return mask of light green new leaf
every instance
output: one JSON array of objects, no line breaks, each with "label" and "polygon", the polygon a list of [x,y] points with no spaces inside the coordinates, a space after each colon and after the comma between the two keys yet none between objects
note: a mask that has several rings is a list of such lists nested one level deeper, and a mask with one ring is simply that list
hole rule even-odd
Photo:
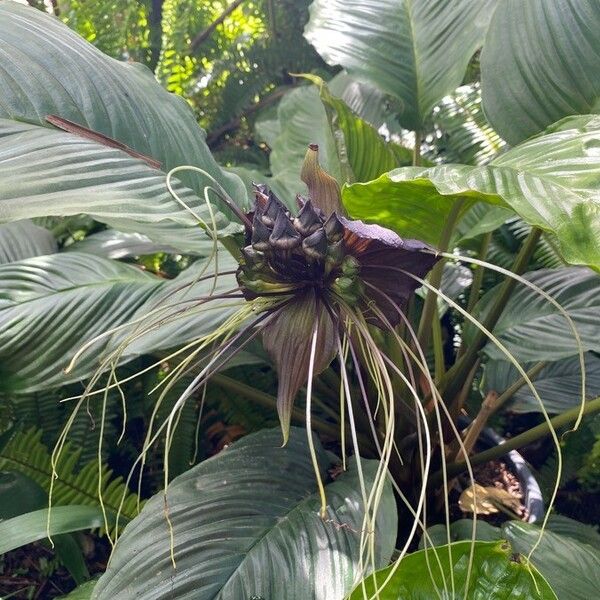
[{"label": "light green new leaf", "polygon": [[[531,558],[532,563],[546,578],[556,593],[559,600],[587,600],[600,597],[600,550],[584,543],[578,542],[573,538],[546,530],[539,545]],[[526,555],[530,552],[534,544],[538,539],[540,531],[537,527],[522,522],[512,521],[503,526],[503,534],[517,552]]]},{"label": "light green new leaf", "polygon": [[[86,377],[98,367],[102,356],[133,333],[141,333],[152,324],[154,328],[131,342],[123,358],[132,358],[141,354],[177,346],[213,330],[233,310],[225,300],[198,306],[197,301],[210,293],[214,280],[195,281],[205,263],[201,261],[172,281],[161,279],[133,266],[84,253],[70,252],[37,257],[0,266],[2,289],[0,296],[0,368],[3,374],[2,384],[23,393],[60,385]],[[112,336],[104,337],[82,355],[73,372],[67,375],[63,371],[77,350],[87,341],[115,327],[143,317],[157,307],[166,307],[140,325],[132,326]],[[237,287],[232,274],[218,277],[215,294]],[[229,270],[235,265],[232,259],[222,256],[220,260],[220,270]],[[169,323],[163,320],[170,316],[174,318]]]},{"label": "light green new leaf", "polygon": [[499,2],[490,24],[481,55],[481,74],[485,112],[495,129],[513,145],[543,130],[552,123],[568,115],[600,112],[600,3],[596,0],[504,0]]},{"label": "light green new leaf", "polygon": [[[273,123],[268,127],[266,135],[269,139],[271,149],[270,160],[271,177],[266,177],[258,171],[244,167],[234,167],[230,169],[241,177],[246,184],[248,191],[252,192],[251,182],[267,184],[290,209],[297,211],[297,205],[295,200],[296,194],[307,194],[307,188],[300,178],[300,174],[307,149],[309,144],[317,144],[319,148],[319,159],[321,166],[341,184],[345,181],[336,148],[336,144],[329,126],[325,109],[319,97],[318,91],[312,86],[303,86],[287,92],[280,102],[277,109],[277,126]],[[259,127],[259,131],[265,133],[265,129]]]},{"label": "light green new leaf", "polygon": [[[560,515],[551,515],[539,546],[531,557],[533,564],[546,579],[560,600],[585,600],[598,597],[600,589],[600,536],[595,528]],[[508,539],[515,551],[527,556],[538,539],[541,531],[539,527],[516,521],[509,521],[500,528],[492,526],[484,521],[477,520],[477,540],[487,541]],[[451,540],[470,540],[473,524],[472,520],[462,519],[451,524]],[[446,538],[445,526],[435,525],[427,530],[434,543],[442,543]]]},{"label": "light green new leaf", "polygon": [[[376,597],[380,600],[421,600],[437,598],[465,598],[469,600],[504,600],[511,598],[538,600],[556,600],[556,596],[542,575],[533,568],[527,567],[522,559],[512,557],[511,546],[505,542],[477,542],[472,546],[471,542],[463,541],[418,551],[406,556],[395,571],[391,579],[377,596],[373,596],[377,587],[381,586],[394,567],[388,567],[376,572],[376,586],[372,575],[365,579],[366,597],[361,585],[350,595],[350,600]],[[473,559],[469,582],[467,578],[470,550],[473,549]]]},{"label": "light green new leaf", "polygon": [[38,226],[27,220],[12,223],[0,224],[0,264],[9,263],[23,259],[47,254],[51,254],[57,251],[57,244],[51,232],[44,228]]},{"label": "light green new leaf", "polygon": [[[0,555],[24,545],[47,537],[47,529],[48,509],[46,508],[8,519],[0,522]],[[59,506],[51,508],[50,529],[50,535],[56,535],[86,529],[98,528],[104,525],[104,518],[100,507],[70,505],[68,506]]]},{"label": "light green new leaf", "polygon": [[315,0],[310,8],[310,19],[305,29],[305,36],[329,64],[343,66],[353,78],[368,82],[401,100],[400,123],[410,129],[419,130],[435,105],[444,97],[460,85],[471,57],[480,46],[497,0]]},{"label": "light green new leaf", "polygon": [[431,186],[430,182],[419,178],[412,181],[406,181],[407,174],[416,172],[410,167],[404,167],[387,173],[372,181],[365,183],[356,183],[342,188],[343,204],[353,218],[379,224],[395,231],[402,237],[420,239],[435,246],[439,242],[440,236],[454,203],[461,197],[465,197],[460,213],[464,215],[476,200],[474,193],[466,193],[462,196],[447,197],[440,194]]},{"label": "light green new leaf", "polygon": [[[342,600],[359,578],[358,561],[361,533],[364,529],[362,501],[357,471],[355,465],[326,486],[328,508],[326,520],[320,517],[315,477],[307,446],[305,430],[292,428],[288,444],[282,449],[280,429],[267,430],[245,437],[217,455],[176,478],[167,489],[166,505],[172,529],[172,542],[176,568],[171,564],[169,528],[165,514],[165,498],[162,493],[149,500],[139,517],[128,525],[118,542],[106,572],[99,580],[94,593],[95,600],[142,598],[152,600],[173,597],[183,600],[225,600],[257,597],[292,600]],[[391,486],[385,485],[374,528],[376,567],[386,564],[392,553],[396,535],[397,517]],[[333,459],[315,439],[321,475],[325,477]],[[372,485],[377,462],[362,460],[366,486]]]},{"label": "light green new leaf", "polygon": [[351,110],[359,117],[377,129],[385,125],[390,132],[396,132],[401,129],[397,121],[398,101],[371,84],[351,78],[346,72],[342,71],[331,80],[327,84],[332,94],[342,99]]},{"label": "light green new leaf", "polygon": [[411,164],[412,152],[406,148],[393,143],[387,143],[374,127],[354,114],[343,100],[333,95],[328,86],[321,78],[313,75],[303,75],[319,88],[320,97],[325,107],[328,121],[336,145],[337,153],[345,182],[357,181],[362,182],[372,180],[381,174],[399,166]]},{"label": "light green new leaf", "polygon": [[548,130],[546,134],[532,139],[499,156],[486,166],[444,165],[427,169],[408,167],[395,170],[370,183],[352,185],[343,190],[344,202],[352,216],[376,221],[397,231],[402,235],[418,237],[435,243],[452,203],[459,198],[466,198],[465,207],[476,200],[510,207],[527,222],[556,235],[563,257],[571,264],[586,264],[600,270],[600,116],[588,115],[564,119]]},{"label": "light green new leaf", "polygon": [[[72,134],[40,126],[0,119],[0,222],[52,215],[60,216],[86,213],[98,220],[124,231],[143,232],[159,243],[176,245],[181,251],[207,253],[213,242],[200,227],[194,217],[173,199],[166,186],[166,173],[150,167],[143,161],[124,152]],[[173,179],[175,192],[212,228],[210,214],[203,198]],[[235,230],[224,216],[216,210],[216,225],[220,234],[225,235]]]},{"label": "light green new leaf", "polygon": [[[578,348],[574,335],[566,319],[549,301],[529,287],[518,285],[509,300],[493,331],[495,335],[514,356],[520,362],[554,361],[578,355]],[[545,269],[526,274],[524,278],[539,287],[551,296],[569,313],[579,333],[584,351],[600,351],[600,337],[598,333],[598,313],[600,309],[600,275],[586,268],[578,267],[567,267],[559,269]],[[479,320],[483,320],[497,293],[494,287],[476,305],[474,314]],[[485,345],[485,353],[492,358],[506,360],[506,356],[491,342]],[[464,333],[468,341],[476,328],[471,324],[466,324]]]},{"label": "light green new leaf", "polygon": [[[243,203],[245,195],[241,182],[234,176],[223,172],[212,157],[205,142],[204,133],[198,126],[190,108],[183,99],[164,90],[145,66],[115,60],[106,56],[55,18],[41,11],[13,2],[1,1],[0,9],[0,118],[51,127],[45,120],[47,115],[57,115],[115,139],[138,151],[159,161],[165,171],[180,165],[191,164],[205,169],[223,185],[237,202]],[[180,178],[198,193],[202,193],[203,179],[188,173]],[[86,199],[81,197],[81,212],[85,212]]]},{"label": "light green new leaf", "polygon": [[[535,379],[533,383],[544,404],[546,411],[552,414],[564,412],[579,405],[581,401],[581,369],[579,358],[575,356],[550,363],[543,369]],[[484,386],[486,391],[493,390],[501,393],[521,377],[515,368],[510,362],[502,360],[494,360],[486,363]],[[586,353],[585,358],[586,384],[586,398],[593,398],[600,395],[600,358],[590,353]],[[512,412],[540,412],[540,406],[528,386],[524,386],[513,395],[509,407]],[[526,371],[533,367],[533,363],[522,365]]]}]

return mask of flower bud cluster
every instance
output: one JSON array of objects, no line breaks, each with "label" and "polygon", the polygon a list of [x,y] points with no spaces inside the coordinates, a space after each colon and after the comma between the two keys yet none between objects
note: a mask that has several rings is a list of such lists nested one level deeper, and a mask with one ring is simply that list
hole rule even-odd
[{"label": "flower bud cluster", "polygon": [[314,206],[311,200],[297,195],[299,211],[295,217],[266,186],[257,184],[255,209],[252,218],[252,228],[247,237],[247,246],[242,249],[243,262],[238,273],[238,280],[248,298],[277,293],[289,293],[307,287],[322,289],[331,288],[349,300],[353,299],[357,292],[358,261],[344,252],[344,226],[335,213],[326,218],[320,209]]}]

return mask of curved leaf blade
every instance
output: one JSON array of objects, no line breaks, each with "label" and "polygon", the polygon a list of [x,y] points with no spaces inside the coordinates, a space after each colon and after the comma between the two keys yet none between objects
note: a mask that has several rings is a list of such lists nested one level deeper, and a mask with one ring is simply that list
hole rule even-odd
[{"label": "curved leaf blade", "polygon": [[[488,600],[505,600],[509,598],[534,598],[538,600],[556,600],[556,596],[542,575],[533,568],[528,568],[523,561],[512,557],[510,545],[505,542],[476,542],[473,546],[469,541],[417,551],[405,557],[387,585],[377,596],[380,600],[420,600],[432,598],[484,598]],[[367,597],[360,586],[354,591],[349,600],[361,600],[374,594],[376,588],[370,575],[364,582],[367,593]],[[388,567],[376,573],[377,581],[380,586],[394,567]],[[469,556],[472,547],[474,552],[471,575],[467,583]],[[468,595],[464,596],[468,585]],[[451,589],[451,577],[454,585]]]},{"label": "curved leaf blade", "polygon": [[[548,130],[546,134],[532,139],[499,156],[486,166],[444,165],[427,169],[408,167],[397,169],[368,184],[355,184],[343,189],[343,200],[350,213],[357,218],[367,216],[405,235],[403,227],[407,227],[411,235],[418,233],[414,225],[425,231],[425,214],[430,210],[434,231],[439,231],[439,225],[451,202],[464,198],[469,202],[478,201],[510,207],[528,223],[556,235],[562,255],[568,263],[588,265],[600,270],[600,221],[598,214],[600,203],[600,154],[597,150],[600,144],[600,116],[588,115],[564,119]],[[419,219],[405,214],[420,207]]]},{"label": "curved leaf blade", "polygon": [[[0,522],[0,555],[24,545],[47,537],[47,529],[48,509],[42,509],[5,520]],[[86,529],[98,528],[104,526],[104,518],[100,507],[71,505],[52,507],[50,517],[50,535],[56,535]]]},{"label": "curved leaf blade", "polygon": [[[545,577],[556,593],[559,600],[587,600],[598,597],[600,593],[600,551],[587,544],[579,542],[572,538],[546,530],[542,536],[540,544],[532,555],[531,560],[533,564]],[[503,526],[503,533],[515,550],[523,554],[528,554],[539,537],[540,532],[539,528],[525,523],[513,521]]]},{"label": "curved leaf blade", "polygon": [[[192,215],[173,199],[166,186],[166,174],[121,151],[69,133],[29,124],[0,119],[0,222],[52,215],[61,216],[85,213],[118,229],[145,233],[156,241],[168,244],[177,244],[180,250],[198,253],[208,253],[213,243],[200,227]],[[204,202],[193,191],[174,180],[174,191],[211,226],[210,212]],[[232,227],[222,213],[216,212],[216,226],[220,235],[227,235],[238,229],[236,225]]]},{"label": "curved leaf blade", "polygon": [[597,33],[600,28],[600,4],[595,0],[505,0],[499,3],[489,26],[481,57],[481,71],[484,107],[486,114],[495,129],[513,145],[543,130],[552,123],[568,115],[595,113],[600,112],[600,38]]},{"label": "curved leaf blade", "polygon": [[42,255],[55,253],[58,248],[57,243],[51,232],[44,228],[38,226],[27,220],[12,223],[0,224],[0,264],[14,262],[19,260]]},{"label": "curved leaf blade", "polygon": [[[538,375],[533,382],[547,412],[553,414],[564,412],[579,405],[581,401],[581,369],[579,357],[571,357],[548,364]],[[506,390],[511,384],[520,379],[520,375],[511,363],[507,361],[499,361],[495,360],[486,363],[484,385],[486,391],[494,390],[500,392]],[[586,382],[586,398],[593,398],[600,395],[600,359],[591,353],[586,353],[585,360]],[[540,412],[540,406],[528,386],[524,386],[513,395],[509,407],[511,411],[520,413],[533,412]],[[534,365],[530,363],[522,366],[526,371]]]},{"label": "curved leaf blade", "polygon": [[[578,355],[576,340],[566,319],[548,300],[528,287],[520,284],[511,296],[494,328],[493,333],[520,362],[554,361]],[[539,287],[555,299],[570,315],[580,336],[583,351],[600,351],[600,338],[598,334],[598,312],[600,308],[600,276],[589,269],[581,267],[567,267],[560,269],[543,269],[527,274],[523,277]],[[491,305],[496,289],[491,289],[476,305],[474,314],[481,321]],[[505,355],[489,341],[485,347],[486,354],[493,359],[506,360]],[[465,337],[468,341],[475,327],[468,323],[465,328]]]},{"label": "curved leaf blade", "polygon": [[[176,166],[191,164],[204,168],[222,184],[236,201],[243,205],[246,197],[241,182],[233,175],[224,173],[212,158],[204,139],[204,133],[198,126],[190,108],[183,99],[164,90],[149,70],[141,65],[117,61],[104,55],[58,20],[41,11],[13,2],[1,2],[0,7],[0,86],[1,93],[0,117],[50,127],[44,118],[48,115],[57,115],[122,142],[131,148],[160,162],[165,172]],[[203,181],[198,175],[186,174],[181,178],[198,193],[202,193]]]},{"label": "curved leaf blade", "polygon": [[[118,542],[107,571],[98,582],[94,595],[95,600],[141,597],[150,600],[172,595],[182,599],[209,600],[252,597],[329,600],[345,597],[357,577],[357,557],[362,517],[360,494],[356,471],[352,469],[327,485],[328,515],[326,521],[319,518],[315,478],[307,448],[305,430],[292,428],[288,445],[281,448],[280,430],[267,430],[245,437],[215,457],[191,469],[171,482],[167,495],[168,508],[173,530],[174,553],[177,569],[172,568],[169,550],[169,533],[164,512],[164,498],[161,493],[149,501],[138,518],[129,524]],[[385,487],[376,523],[376,565],[385,564],[391,555],[396,533],[396,513],[391,487]],[[318,444],[318,459],[323,477],[331,461],[330,455]],[[375,463],[363,461],[367,483],[373,479]]]},{"label": "curved leaf blade", "polygon": [[[0,301],[0,356],[4,385],[23,393],[60,385],[86,377],[98,367],[100,358],[135,332],[140,336],[127,345],[123,360],[153,351],[175,347],[214,329],[235,308],[222,301],[209,304],[204,311],[196,302],[210,293],[214,282],[213,278],[195,282],[206,262],[200,261],[171,282],[149,274],[133,266],[83,253],[68,252],[29,259],[0,266],[0,279],[4,283]],[[114,335],[103,338],[81,356],[74,371],[67,375],[63,371],[77,350],[87,341],[115,327],[143,317],[152,310],[161,307],[165,309],[147,318],[145,324],[128,327]],[[233,275],[222,275],[217,280],[216,294],[237,287]],[[219,263],[224,270],[233,266],[234,260],[223,256]],[[173,317],[168,323],[163,320],[169,316]]]},{"label": "curved leaf blade", "polygon": [[433,108],[442,98],[460,85],[471,57],[481,44],[496,0],[401,0],[380,0],[368,2],[361,0],[315,0],[310,8],[311,17],[305,29],[305,36],[329,64],[343,66],[353,78],[370,83],[401,101],[400,121],[403,126],[418,131]]}]

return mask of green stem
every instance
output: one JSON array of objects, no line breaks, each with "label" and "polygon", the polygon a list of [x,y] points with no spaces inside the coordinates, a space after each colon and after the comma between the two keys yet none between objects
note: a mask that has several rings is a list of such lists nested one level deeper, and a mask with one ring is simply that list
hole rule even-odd
[{"label": "green stem", "polygon": [[443,339],[440,319],[439,316],[439,312],[436,304],[432,321],[433,339],[434,361],[434,372],[436,381],[440,381],[445,373],[445,363],[444,356]]},{"label": "green stem", "polygon": [[[487,336],[482,330],[478,329],[473,339],[461,357],[447,373],[440,383],[439,389],[448,404],[451,404],[464,383],[465,378],[476,360],[479,352],[487,340]],[[482,321],[482,325],[489,331],[493,330],[514,290],[517,280],[512,277],[507,277],[496,294],[496,300]],[[533,228],[525,240],[513,264],[511,271],[518,276],[524,273],[538,242],[541,232],[539,228]]]},{"label": "green stem", "polygon": [[[473,281],[470,289],[466,311],[470,314],[472,314],[473,310],[479,299],[480,291],[483,283],[484,267],[482,266],[477,266],[474,270]],[[485,260],[488,252],[492,236],[492,232],[489,232],[483,235],[479,252],[477,258],[480,260]],[[464,354],[465,348],[465,344],[463,339],[457,352],[457,360]]]},{"label": "green stem", "polygon": [[[432,328],[432,321],[437,303],[437,295],[434,290],[429,289],[426,296],[419,324],[417,336],[420,344],[425,353],[428,347]],[[464,200],[459,198],[452,206],[441,234],[438,246],[439,250],[443,252],[447,251],[449,246],[454,227],[458,219]],[[433,288],[439,288],[442,277],[445,259],[440,259],[432,270],[429,276],[429,282]]]},{"label": "green stem", "polygon": [[[510,451],[529,444],[549,434],[551,429],[556,429],[576,422],[582,409],[578,406],[550,419],[550,424],[547,422],[542,423],[512,438],[507,440],[502,444],[491,448],[475,455],[469,461],[472,466],[476,466],[501,457],[505,455]],[[447,473],[448,477],[453,477],[467,469],[467,464],[465,460],[460,462],[447,464]],[[586,402],[583,412],[584,415],[600,412],[600,396],[593,400]],[[438,472],[431,477],[431,484],[435,485],[441,482],[442,474]]]},{"label": "green stem", "polygon": [[[474,273],[467,306],[467,310],[470,314],[479,299],[480,292],[483,281],[483,277],[485,269],[483,266],[477,266]],[[485,260],[488,252],[492,236],[492,232],[488,232],[482,236],[481,246],[477,258],[480,260]]]},{"label": "green stem", "polygon": [[415,133],[415,140],[413,154],[412,162],[412,166],[421,166],[421,152],[422,134],[420,130],[415,130],[414,135]]}]

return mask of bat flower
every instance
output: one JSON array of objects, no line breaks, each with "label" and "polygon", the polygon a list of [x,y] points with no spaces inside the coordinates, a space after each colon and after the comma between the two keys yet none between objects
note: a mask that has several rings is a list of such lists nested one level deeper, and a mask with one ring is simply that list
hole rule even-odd
[{"label": "bat flower", "polygon": [[255,185],[255,201],[253,211],[247,214],[246,244],[236,277],[246,300],[269,299],[268,317],[261,328],[264,346],[276,366],[278,377],[277,406],[285,444],[288,436],[293,403],[298,391],[308,380],[328,367],[340,349],[341,333],[359,312],[369,324],[388,329],[397,325],[408,300],[420,284],[408,274],[423,278],[438,260],[433,248],[420,241],[401,238],[393,232],[380,226],[345,218],[338,183],[318,166],[318,147],[309,146],[301,177],[309,189],[308,197],[297,196],[298,212],[293,215],[266,185]]}]

